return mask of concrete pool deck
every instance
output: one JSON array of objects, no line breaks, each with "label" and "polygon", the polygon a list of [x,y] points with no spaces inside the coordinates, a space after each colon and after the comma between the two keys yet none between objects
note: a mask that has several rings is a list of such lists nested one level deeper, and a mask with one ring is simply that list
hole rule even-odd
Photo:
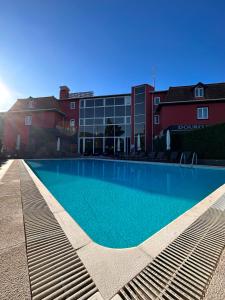
[{"label": "concrete pool deck", "polygon": [[[2,211],[1,215],[4,215],[5,207],[9,205],[8,211],[10,214],[10,202],[14,195],[18,195],[11,206],[16,207],[15,203],[19,203],[15,214],[19,214],[19,226],[22,237],[20,237],[15,228],[11,228],[10,233],[0,234],[3,238],[2,246],[7,239],[9,244],[2,248],[10,250],[13,246],[20,245],[22,248],[21,252],[24,259],[19,260],[20,264],[11,256],[10,251],[8,260],[1,255],[1,259],[7,264],[11,259],[11,265],[14,266],[14,272],[22,268],[20,274],[23,274],[20,285],[21,291],[25,296],[17,299],[29,299],[30,295],[29,287],[28,266],[26,262],[27,255],[25,247],[29,239],[25,242],[25,238],[23,221],[21,199],[24,207],[24,198],[25,193],[21,195],[21,185],[29,181],[32,188],[29,188],[30,198],[34,199],[30,202],[29,198],[29,207],[36,199],[30,194],[34,193],[38,199],[42,198],[43,202],[47,203],[53,216],[64,231],[66,236],[87,270],[95,284],[97,290],[101,293],[91,295],[99,298],[101,294],[104,299],[109,299],[116,295],[123,287],[143,270],[147,266],[154,262],[163,249],[173,242],[177,237],[203,214],[208,210],[210,206],[216,203],[218,199],[222,197],[225,192],[225,186],[222,186],[194,207],[165,227],[146,241],[137,247],[126,249],[112,249],[103,247],[94,243],[70,216],[65,211],[57,201],[29,168],[28,166],[20,161],[15,161],[2,179],[1,189],[5,204],[0,203]],[[9,290],[12,294],[4,299],[13,299],[13,292],[16,292],[10,284],[10,279],[5,284],[5,291]],[[39,243],[40,229],[38,229],[38,240],[34,242],[37,248]],[[7,221],[8,226],[14,223],[14,217]],[[2,268],[5,275],[10,270]],[[13,281],[18,283],[20,279],[14,277]],[[35,239],[37,234],[37,226],[35,223]],[[121,293],[115,297],[120,298],[123,293]],[[5,188],[8,192],[4,195]],[[15,238],[11,233],[17,235]],[[13,245],[9,243],[13,240]],[[45,299],[36,297],[36,299]],[[8,197],[4,198],[7,194]]]}]

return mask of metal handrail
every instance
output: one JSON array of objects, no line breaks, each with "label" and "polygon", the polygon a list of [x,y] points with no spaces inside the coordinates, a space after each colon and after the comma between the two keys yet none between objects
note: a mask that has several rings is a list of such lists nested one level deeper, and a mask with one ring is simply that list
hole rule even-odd
[{"label": "metal handrail", "polygon": [[182,152],[180,160],[180,166],[182,164],[182,160],[184,160],[184,165],[186,162],[186,156],[184,152]]},{"label": "metal handrail", "polygon": [[198,162],[197,153],[195,152],[194,151],[192,158],[192,166],[195,162],[196,165]]}]

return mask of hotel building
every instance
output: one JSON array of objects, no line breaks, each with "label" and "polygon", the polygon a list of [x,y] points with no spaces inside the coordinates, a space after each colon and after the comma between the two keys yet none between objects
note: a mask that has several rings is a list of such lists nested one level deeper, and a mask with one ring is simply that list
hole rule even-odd
[{"label": "hotel building", "polygon": [[164,134],[166,130],[177,131],[194,129],[225,122],[225,83],[206,84],[198,83],[196,85],[171,87],[167,90],[156,91],[152,85],[144,84],[132,87],[130,93],[94,96],[93,92],[71,93],[67,86],[61,86],[58,100],[55,96],[19,99],[4,116],[4,129],[3,142],[5,150],[10,154],[36,154],[40,156],[45,155],[55,155],[55,152],[72,155],[77,153],[86,154],[114,154],[118,151],[127,153],[137,150],[138,138],[141,142],[141,151],[148,152],[153,151],[153,141],[156,136]]}]

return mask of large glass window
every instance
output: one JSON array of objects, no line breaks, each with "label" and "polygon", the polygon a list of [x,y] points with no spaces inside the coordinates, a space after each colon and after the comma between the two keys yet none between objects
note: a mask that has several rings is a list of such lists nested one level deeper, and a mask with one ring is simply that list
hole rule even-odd
[{"label": "large glass window", "polygon": [[95,138],[94,143],[94,153],[97,154],[102,154],[103,152],[103,139],[101,138]]},{"label": "large glass window", "polygon": [[104,107],[98,107],[96,108],[95,109],[95,115],[96,119],[98,117],[104,117]]},{"label": "large glass window", "polygon": [[142,104],[136,104],[135,107],[135,115],[144,114],[145,114],[145,103],[140,103]]},{"label": "large glass window", "polygon": [[103,125],[104,123],[104,118],[95,118],[95,124],[99,125]]},{"label": "large glass window", "polygon": [[135,116],[135,123],[144,123],[145,121],[145,115],[139,115]]},{"label": "large glass window", "polygon": [[85,118],[94,118],[94,108],[86,108],[85,111]]},{"label": "large glass window", "polygon": [[105,124],[107,125],[116,123],[115,122],[115,118],[113,117],[109,117],[105,118]]},{"label": "large glass window", "polygon": [[129,96],[125,96],[125,105],[131,105],[131,97]]},{"label": "large glass window", "polygon": [[90,119],[85,119],[85,125],[93,125],[94,123],[94,119],[92,118]]},{"label": "large glass window", "polygon": [[114,107],[112,106],[110,107],[105,107],[105,117],[109,117],[114,116]]},{"label": "large glass window", "polygon": [[131,135],[131,126],[127,125],[126,126],[126,136],[130,137]]},{"label": "large glass window", "polygon": [[118,139],[119,137],[120,151],[130,151],[131,121],[131,96],[119,96],[117,97],[96,98],[81,100],[80,103],[80,130],[79,128],[80,145],[79,150],[90,154],[94,153],[96,154],[104,152],[112,154],[118,151]]},{"label": "large glass window", "polygon": [[141,103],[145,102],[145,94],[137,94],[139,95],[135,95],[135,104]]},{"label": "large glass window", "polygon": [[135,124],[135,135],[141,134],[141,135],[145,134],[145,124],[143,123],[139,123],[141,124]]},{"label": "large glass window", "polygon": [[106,138],[105,141],[105,152],[109,154],[114,154],[114,138]]},{"label": "large glass window", "polygon": [[85,116],[85,109],[80,109],[80,118],[84,118]]},{"label": "large glass window", "polygon": [[110,137],[114,137],[115,133],[114,135],[114,125],[106,125],[105,128],[105,136]]},{"label": "large glass window", "polygon": [[115,99],[113,98],[106,98],[105,101],[105,106],[114,106],[115,103]]},{"label": "large glass window", "polygon": [[93,139],[85,139],[85,152],[88,154],[92,154],[93,152]]},{"label": "large glass window", "polygon": [[100,106],[104,106],[104,99],[96,99],[95,101],[95,105],[96,107]]},{"label": "large glass window", "polygon": [[115,109],[115,116],[124,116],[125,114],[125,106],[116,106]]},{"label": "large glass window", "polygon": [[126,114],[127,116],[131,115],[131,106],[126,106]]},{"label": "large glass window", "polygon": [[124,105],[124,97],[117,97],[115,100],[115,105]]},{"label": "large glass window", "polygon": [[115,125],[115,136],[125,136],[125,125]]},{"label": "large glass window", "polygon": [[123,117],[115,117],[115,124],[124,124],[125,122],[125,118]]},{"label": "large glass window", "polygon": [[84,126],[80,126],[79,131],[80,129],[80,137],[84,137],[85,135],[85,127]]},{"label": "large glass window", "polygon": [[94,105],[94,100],[86,100],[86,107],[93,107]]},{"label": "large glass window", "polygon": [[85,100],[80,100],[80,108],[84,108],[85,104]]},{"label": "large glass window", "polygon": [[100,125],[96,125],[94,129],[94,132],[95,136],[98,136],[101,137],[99,136],[103,137],[105,133],[105,126]]},{"label": "large glass window", "polygon": [[85,126],[85,137],[92,137],[93,136],[94,128],[93,126]]},{"label": "large glass window", "polygon": [[143,93],[144,95],[145,91],[145,86],[138,86],[140,87],[136,87],[135,90],[135,94],[138,94]]}]

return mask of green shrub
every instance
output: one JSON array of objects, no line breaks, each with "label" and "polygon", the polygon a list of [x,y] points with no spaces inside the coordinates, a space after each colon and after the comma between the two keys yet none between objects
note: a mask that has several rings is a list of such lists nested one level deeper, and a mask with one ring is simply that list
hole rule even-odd
[{"label": "green shrub", "polygon": [[197,152],[200,158],[213,159],[225,159],[225,123],[219,124],[212,126],[207,127],[203,129],[196,129],[188,132],[176,133],[172,133],[171,139],[172,151],[181,151],[179,152],[188,151]]}]

